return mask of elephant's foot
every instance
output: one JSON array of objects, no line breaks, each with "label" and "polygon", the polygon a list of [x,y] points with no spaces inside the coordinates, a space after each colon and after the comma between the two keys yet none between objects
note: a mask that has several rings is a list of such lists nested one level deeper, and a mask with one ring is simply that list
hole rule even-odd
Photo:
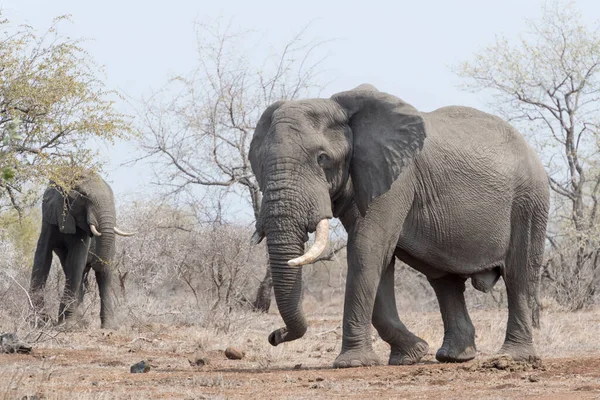
[{"label": "elephant's foot", "polygon": [[534,346],[530,343],[516,343],[507,341],[503,345],[500,350],[498,354],[506,354],[511,356],[514,361],[522,361],[531,362],[539,359],[538,358]]},{"label": "elephant's foot", "polygon": [[426,355],[429,349],[428,343],[423,340],[419,338],[415,338],[417,339],[412,345],[408,346],[392,346],[392,347],[388,364],[391,365],[411,365],[416,363],[420,361],[422,357]]},{"label": "elephant's foot", "polygon": [[87,324],[84,320],[83,312],[80,307],[74,307],[68,308],[61,304],[59,308],[59,313],[57,321],[57,325],[62,326],[62,329],[69,331],[85,328]]},{"label": "elephant's foot", "polygon": [[111,320],[109,321],[105,321],[101,323],[101,329],[113,330],[117,330],[119,327],[115,320]]},{"label": "elephant's foot", "polygon": [[111,316],[101,316],[101,329],[113,330],[117,330],[118,329],[120,325],[118,324],[117,319],[114,315],[114,314],[109,315]]},{"label": "elephant's foot", "polygon": [[451,338],[445,337],[442,347],[436,352],[436,358],[439,362],[450,363],[456,363],[469,361],[475,358],[477,353],[476,347],[473,339],[467,340],[456,340]]},{"label": "elephant's foot", "polygon": [[365,350],[351,350],[343,352],[337,357],[333,365],[334,368],[344,368],[359,367],[381,365],[379,357],[370,349]]}]

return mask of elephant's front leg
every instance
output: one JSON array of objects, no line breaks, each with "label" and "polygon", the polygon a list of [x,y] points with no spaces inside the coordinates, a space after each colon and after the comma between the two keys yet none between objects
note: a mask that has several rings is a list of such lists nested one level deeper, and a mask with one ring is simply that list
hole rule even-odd
[{"label": "elephant's front leg", "polygon": [[79,306],[80,292],[82,284],[83,274],[90,242],[90,238],[86,236],[84,237],[73,237],[70,241],[64,267],[65,275],[65,287],[59,308],[59,322],[62,322],[65,318],[68,319],[73,315]]},{"label": "elephant's front leg", "polygon": [[400,190],[406,187],[404,182],[395,181],[394,188],[372,202],[365,217],[356,222],[354,229],[350,232],[348,242],[348,272],[346,286],[344,309],[342,351],[334,363],[334,367],[354,367],[378,364],[379,360],[372,349],[370,330],[376,295],[383,271],[387,268],[394,255],[394,250],[399,238],[403,223],[412,203],[412,193],[405,193]]},{"label": "elephant's front leg", "polygon": [[429,347],[426,342],[409,331],[399,318],[395,296],[394,286],[395,258],[392,258],[391,262],[383,274],[377,292],[373,314],[372,321],[380,336],[383,340],[389,344],[391,348],[389,360],[389,365],[410,365],[419,361],[423,356],[427,354]]},{"label": "elephant's front leg", "polygon": [[52,251],[53,243],[52,236],[54,227],[46,223],[42,223],[42,227],[35,254],[30,283],[30,291],[32,304],[34,308],[34,312],[40,314],[41,318],[41,322],[46,322],[49,317],[43,312],[44,304],[43,290],[47,281],[52,262]]}]

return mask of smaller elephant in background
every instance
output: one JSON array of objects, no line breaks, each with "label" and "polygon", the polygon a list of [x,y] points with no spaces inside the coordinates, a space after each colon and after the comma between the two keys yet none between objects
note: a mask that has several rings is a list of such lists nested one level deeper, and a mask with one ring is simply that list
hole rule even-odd
[{"label": "smaller elephant in background", "polygon": [[96,172],[85,170],[76,180],[76,182],[68,192],[52,181],[44,193],[42,205],[42,225],[35,255],[30,284],[31,297],[36,309],[41,310],[44,305],[42,290],[46,283],[52,262],[53,252],[58,256],[65,275],[65,286],[59,308],[59,322],[72,317],[82,302],[84,293],[83,287],[90,269],[94,270],[100,294],[101,306],[100,316],[102,328],[116,328],[114,297],[112,286],[114,272],[112,265],[115,252],[115,235],[128,236],[135,234],[122,231],[116,225],[116,211],[113,190]]}]

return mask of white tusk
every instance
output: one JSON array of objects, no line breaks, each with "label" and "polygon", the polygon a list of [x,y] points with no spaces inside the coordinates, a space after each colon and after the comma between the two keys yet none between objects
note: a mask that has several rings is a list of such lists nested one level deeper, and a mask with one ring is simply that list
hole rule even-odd
[{"label": "white tusk", "polygon": [[265,234],[261,234],[257,231],[255,231],[250,240],[251,240],[251,245],[255,246],[262,242],[265,236],[263,235]]},{"label": "white tusk", "polygon": [[128,236],[132,236],[136,234],[136,232],[126,232],[122,231],[117,227],[115,225],[114,230],[114,232],[118,235],[128,237]]},{"label": "white tusk", "polygon": [[96,236],[101,236],[102,234],[98,231],[94,225],[90,225],[90,229],[93,235]]},{"label": "white tusk", "polygon": [[300,266],[312,263],[322,254],[326,247],[328,242],[329,234],[329,224],[327,219],[322,219],[318,224],[316,228],[315,242],[303,256],[293,259],[288,261],[288,265],[293,266]]}]

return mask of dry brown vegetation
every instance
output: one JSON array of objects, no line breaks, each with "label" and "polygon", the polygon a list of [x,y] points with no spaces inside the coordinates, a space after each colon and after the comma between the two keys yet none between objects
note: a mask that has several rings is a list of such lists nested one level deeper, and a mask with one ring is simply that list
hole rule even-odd
[{"label": "dry brown vegetation", "polygon": [[[35,348],[30,355],[12,354],[0,355],[0,398],[12,399],[35,395],[47,399],[75,398],[89,399],[134,398],[336,398],[352,393],[354,397],[401,398],[446,397],[479,398],[520,398],[526,395],[542,398],[564,395],[589,398],[600,395],[600,311],[594,308],[578,312],[568,312],[548,297],[542,301],[542,325],[535,338],[543,363],[543,368],[509,364],[502,369],[481,364],[495,354],[503,341],[507,315],[503,285],[486,295],[467,288],[467,298],[477,333],[478,358],[467,364],[443,365],[436,362],[434,355],[443,338],[443,325],[432,290],[421,275],[403,266],[397,272],[397,303],[407,326],[430,343],[430,352],[419,365],[399,367],[386,366],[335,371],[331,366],[340,349],[345,273],[343,255],[305,268],[304,303],[310,326],[305,338],[276,347],[267,344],[266,335],[283,324],[274,306],[268,314],[254,312],[246,297],[252,294],[259,282],[266,262],[264,248],[248,246],[249,229],[222,225],[198,232],[188,215],[172,209],[139,203],[121,219],[126,227],[139,231],[135,237],[119,239],[116,264],[122,285],[116,288],[120,304],[121,328],[113,331],[99,329],[99,300],[92,275],[82,312],[82,324],[71,326],[48,325],[34,329],[30,324],[33,317],[27,296],[29,265],[9,241],[2,241],[4,258],[0,271],[0,331],[15,332]],[[54,264],[47,290],[48,312],[55,318],[62,287],[62,271]],[[373,346],[385,365],[389,346],[373,332]],[[242,361],[228,360],[222,353],[230,345],[246,353]],[[129,367],[142,359],[150,363],[150,371],[144,374],[130,374]],[[196,353],[210,360],[207,366],[194,366],[188,361]]]},{"label": "dry brown vegetation", "polygon": [[[386,366],[336,371],[330,367],[339,351],[342,303],[339,298],[323,302],[308,298],[305,303],[311,325],[305,338],[276,347],[270,346],[265,339],[268,333],[282,323],[275,310],[267,314],[236,312],[227,315],[230,322],[228,331],[215,326],[203,328],[200,320],[168,324],[136,320],[127,321],[116,332],[92,328],[73,331],[52,330],[38,342],[30,355],[0,355],[0,397],[10,399],[34,394],[47,399],[75,398],[88,399],[134,398],[334,398],[349,395],[359,398],[524,398],[596,398],[600,393],[600,352],[596,340],[600,332],[600,313],[596,311],[572,313],[549,311],[543,312],[542,325],[535,338],[543,361],[542,369],[509,364],[504,370],[483,365],[482,361],[487,359],[501,346],[507,314],[505,310],[476,311],[471,314],[477,330],[478,359],[466,364],[443,365],[434,361],[434,352],[444,336],[439,312],[412,312],[403,314],[407,325],[430,343],[430,351],[421,364],[401,367]],[[246,353],[245,359],[238,361],[225,359],[223,352],[227,346],[234,346]],[[147,360],[152,367],[147,374],[130,374],[129,366],[141,360]],[[373,345],[378,354],[385,362],[389,347],[373,333]],[[196,352],[203,353],[210,363],[202,367],[190,365],[189,359]],[[194,314],[179,316],[194,319]]]}]

